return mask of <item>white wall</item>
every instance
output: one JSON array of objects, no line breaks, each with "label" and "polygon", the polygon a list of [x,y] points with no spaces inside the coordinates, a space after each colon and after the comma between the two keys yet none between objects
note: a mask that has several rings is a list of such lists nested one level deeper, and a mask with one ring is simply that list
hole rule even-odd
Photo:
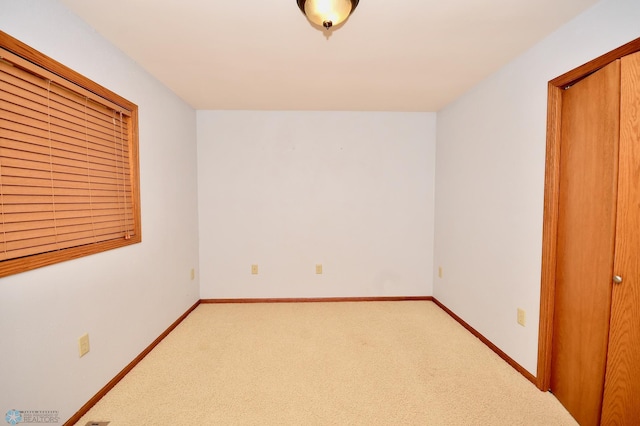
[{"label": "white wall", "polygon": [[[198,280],[190,281],[190,269],[198,265],[196,144],[196,116],[193,110],[56,1],[20,0],[0,0],[0,28],[4,31],[139,105],[143,243],[0,279],[0,417],[10,409],[29,410],[59,410],[62,423],[72,415],[199,298]],[[78,357],[77,340],[85,331],[90,334],[91,352],[82,358]]]},{"label": "white wall", "polygon": [[[434,296],[446,305],[530,372],[536,374],[540,288],[542,222],[546,132],[546,98],[548,81],[598,56],[640,36],[640,0],[604,0],[570,22],[438,113],[436,178],[435,267],[443,266],[443,278],[434,277]],[[515,323],[517,306],[527,311],[527,323],[525,329]]]},{"label": "white wall", "polygon": [[[424,296],[432,293],[435,114],[430,113],[197,111],[201,289],[201,298],[266,298],[388,296]],[[317,262],[324,265],[324,275],[314,275]],[[250,264],[259,264],[259,275],[250,275]]]}]

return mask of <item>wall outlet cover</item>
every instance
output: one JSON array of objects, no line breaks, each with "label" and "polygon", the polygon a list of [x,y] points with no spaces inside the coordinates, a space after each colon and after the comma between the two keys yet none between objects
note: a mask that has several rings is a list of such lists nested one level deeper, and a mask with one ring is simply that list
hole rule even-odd
[{"label": "wall outlet cover", "polygon": [[81,357],[88,353],[90,349],[89,338],[88,332],[84,334],[78,339],[79,355]]},{"label": "wall outlet cover", "polygon": [[517,323],[522,326],[526,326],[526,313],[523,309],[519,308],[517,310]]}]

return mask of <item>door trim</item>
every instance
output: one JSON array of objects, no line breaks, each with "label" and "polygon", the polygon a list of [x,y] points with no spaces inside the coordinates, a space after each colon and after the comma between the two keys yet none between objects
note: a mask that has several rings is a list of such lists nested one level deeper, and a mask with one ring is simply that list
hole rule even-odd
[{"label": "door trim", "polygon": [[548,82],[547,134],[546,147],[544,203],[543,217],[542,258],[540,310],[538,356],[536,384],[541,391],[548,391],[550,387],[553,326],[555,299],[556,248],[557,240],[558,212],[560,152],[562,93],[565,88],[577,82],[610,63],[625,56],[640,51],[640,37],[618,48],[580,66]]}]

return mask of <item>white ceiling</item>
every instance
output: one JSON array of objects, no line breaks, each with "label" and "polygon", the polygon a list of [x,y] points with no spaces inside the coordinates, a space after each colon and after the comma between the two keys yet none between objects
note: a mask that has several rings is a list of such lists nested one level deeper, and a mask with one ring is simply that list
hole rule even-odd
[{"label": "white ceiling", "polygon": [[293,0],[61,0],[73,11],[119,48],[196,109],[411,111],[437,111],[598,0],[362,0],[351,17],[328,37],[308,22]]}]

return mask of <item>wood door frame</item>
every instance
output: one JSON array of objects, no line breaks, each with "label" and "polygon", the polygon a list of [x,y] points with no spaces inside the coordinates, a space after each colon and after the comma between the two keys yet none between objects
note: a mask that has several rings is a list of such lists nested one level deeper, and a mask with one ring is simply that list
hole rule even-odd
[{"label": "wood door frame", "polygon": [[553,319],[555,303],[556,247],[559,208],[558,204],[560,179],[559,175],[562,108],[562,93],[565,88],[577,82],[610,63],[627,55],[640,51],[640,37],[630,42],[550,81],[548,87],[547,129],[543,223],[541,285],[538,358],[536,384],[541,391],[548,391],[550,387],[553,328]]}]

